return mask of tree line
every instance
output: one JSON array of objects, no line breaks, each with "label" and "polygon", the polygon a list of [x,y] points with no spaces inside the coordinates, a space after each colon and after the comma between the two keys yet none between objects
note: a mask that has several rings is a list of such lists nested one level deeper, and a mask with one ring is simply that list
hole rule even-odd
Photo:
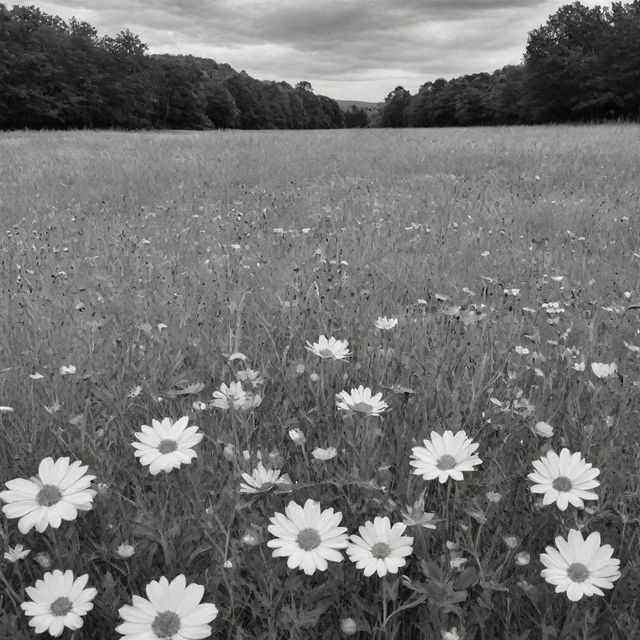
[{"label": "tree line", "polygon": [[563,6],[540,27],[529,33],[523,63],[494,71],[426,82],[414,96],[401,86],[391,91],[376,114],[355,107],[344,113],[333,99],[315,95],[309,82],[301,82],[294,87],[284,82],[260,81],[213,60],[184,55],[149,55],[147,45],[128,29],[113,36],[100,36],[91,24],[71,18],[68,23],[33,6],[15,6],[11,9],[0,3],[0,129],[35,128],[169,128],[192,129],[227,128],[258,129],[297,129],[377,126],[384,127],[413,127],[518,124],[640,118],[640,0],[629,3],[614,2],[610,7],[588,7],[578,2]]},{"label": "tree line", "polygon": [[212,60],[180,55],[147,55],[147,45],[128,29],[116,35],[99,37],[96,29],[88,23],[74,18],[66,22],[33,6],[15,6],[11,9],[0,3],[0,129],[35,128],[120,128],[124,129],[157,128],[201,129],[220,128],[271,129],[339,128],[344,126],[344,117],[337,103],[327,97],[314,95],[310,83],[301,81],[295,88],[284,82],[264,82]]},{"label": "tree line", "polygon": [[424,84],[414,96],[400,85],[387,96],[374,125],[385,127],[410,127],[533,124],[576,121],[597,121],[611,119],[640,120],[640,0],[627,4],[615,2],[609,7],[588,7],[578,2],[561,7],[545,24],[529,33],[523,65],[505,67],[492,73],[476,73],[447,80],[442,78]]}]

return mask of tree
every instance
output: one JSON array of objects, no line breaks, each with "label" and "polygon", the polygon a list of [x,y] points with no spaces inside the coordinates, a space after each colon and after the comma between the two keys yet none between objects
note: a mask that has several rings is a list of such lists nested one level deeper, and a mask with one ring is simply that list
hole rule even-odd
[{"label": "tree", "polygon": [[302,91],[313,92],[312,84],[310,82],[306,81],[300,81],[295,85],[295,89],[298,91]]},{"label": "tree", "polygon": [[397,86],[393,91],[389,93],[385,100],[381,115],[380,126],[394,128],[407,126],[407,114],[405,111],[409,105],[411,98],[410,92],[401,86]]}]

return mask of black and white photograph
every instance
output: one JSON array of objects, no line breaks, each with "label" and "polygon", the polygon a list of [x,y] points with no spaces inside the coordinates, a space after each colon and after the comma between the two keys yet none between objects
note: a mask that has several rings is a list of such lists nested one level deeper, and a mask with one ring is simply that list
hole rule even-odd
[{"label": "black and white photograph", "polygon": [[14,3],[0,2],[0,640],[640,640],[640,0],[48,0]]}]

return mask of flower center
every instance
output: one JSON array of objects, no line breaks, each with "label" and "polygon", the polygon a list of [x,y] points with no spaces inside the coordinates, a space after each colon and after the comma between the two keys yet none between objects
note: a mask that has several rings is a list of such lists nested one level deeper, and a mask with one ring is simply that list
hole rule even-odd
[{"label": "flower center", "polygon": [[45,484],[39,492],[36,497],[36,501],[42,506],[48,507],[53,505],[57,503],[61,500],[62,496],[61,492],[57,486],[53,485]]},{"label": "flower center", "polygon": [[318,350],[318,352],[319,356],[324,357],[330,357],[334,355],[333,350],[329,348],[322,348]]},{"label": "flower center", "polygon": [[72,602],[66,597],[62,596],[52,602],[50,606],[50,610],[53,615],[58,616],[64,616],[72,610],[73,606]]},{"label": "flower center", "polygon": [[167,439],[163,439],[158,446],[158,451],[162,454],[166,454],[170,453],[174,451],[178,448],[176,440]]},{"label": "flower center", "polygon": [[586,581],[590,574],[589,570],[584,564],[580,563],[572,563],[567,570],[567,574],[570,580],[574,582],[580,583]]},{"label": "flower center", "polygon": [[151,631],[159,637],[157,638],[170,640],[180,630],[181,624],[179,616],[174,611],[167,610],[157,615],[154,620],[151,626]]},{"label": "flower center", "polygon": [[383,542],[378,542],[373,544],[371,548],[371,553],[374,558],[379,559],[383,559],[390,555],[391,551],[391,547],[387,544]]},{"label": "flower center", "polygon": [[359,412],[364,412],[369,413],[372,409],[372,405],[366,402],[358,402],[351,405],[351,409],[354,411]]},{"label": "flower center", "polygon": [[317,530],[312,528],[307,528],[302,530],[298,533],[297,540],[299,547],[305,551],[310,551],[318,547],[321,542],[321,538]]},{"label": "flower center", "polygon": [[446,471],[455,467],[457,463],[455,457],[448,454],[444,454],[438,459],[436,467],[442,471]]},{"label": "flower center", "polygon": [[572,489],[572,485],[571,481],[568,477],[564,476],[560,476],[556,478],[552,481],[552,486],[556,491],[563,492],[567,492]]}]

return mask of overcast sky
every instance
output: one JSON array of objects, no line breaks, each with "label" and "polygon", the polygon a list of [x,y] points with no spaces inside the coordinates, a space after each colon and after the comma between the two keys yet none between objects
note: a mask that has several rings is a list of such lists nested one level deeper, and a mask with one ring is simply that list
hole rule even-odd
[{"label": "overcast sky", "polygon": [[[43,10],[66,19],[74,15],[89,22],[103,33],[114,34],[127,27],[140,36],[153,53],[189,53],[227,63],[260,79],[284,80],[292,84],[302,80],[310,81],[315,91],[338,99],[380,101],[399,84],[413,92],[427,80],[495,69],[505,65],[520,63],[528,31],[545,22],[548,16],[567,2],[555,0],[49,0],[45,2],[31,0],[20,4],[35,4]],[[590,0],[581,0],[586,5],[609,4]]]}]

